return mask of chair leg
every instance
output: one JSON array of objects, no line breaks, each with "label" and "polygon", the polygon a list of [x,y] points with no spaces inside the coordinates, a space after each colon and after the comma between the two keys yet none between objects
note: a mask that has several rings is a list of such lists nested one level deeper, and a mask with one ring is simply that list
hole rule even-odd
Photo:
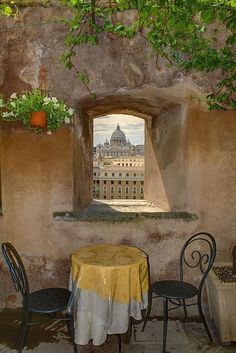
[{"label": "chair leg", "polygon": [[187,309],[185,300],[183,298],[182,302],[184,313],[185,320],[186,320],[188,315],[187,314]]},{"label": "chair leg", "polygon": [[167,335],[168,319],[168,298],[163,298],[163,314],[164,318],[163,329],[163,342],[162,353],[166,353],[166,347]]},{"label": "chair leg", "polygon": [[197,301],[198,305],[198,308],[199,314],[202,320],[204,326],[207,332],[209,338],[211,342],[213,342],[212,337],[211,335],[207,324],[203,313],[201,301],[201,295],[198,295]]},{"label": "chair leg", "polygon": [[149,321],[151,311],[152,303],[152,293],[151,289],[149,289],[148,296],[148,306],[147,311],[145,316],[143,325],[142,329],[142,333],[143,332],[146,326],[148,321]]},{"label": "chair leg", "polygon": [[26,338],[28,331],[29,327],[28,323],[29,324],[31,320],[32,313],[31,313],[26,310],[24,310],[23,317],[21,324],[20,332],[19,333],[17,338],[16,347],[18,353],[21,353],[23,349],[25,344]]},{"label": "chair leg", "polygon": [[133,330],[133,319],[134,318],[130,317],[128,330],[127,331],[126,333],[122,334],[121,339],[122,343],[127,344],[129,344],[132,336]]},{"label": "chair leg", "polygon": [[70,314],[66,314],[67,319],[66,323],[69,336],[71,337],[71,333],[70,320]]},{"label": "chair leg", "polygon": [[73,346],[74,353],[78,353],[77,346],[77,344],[75,342],[74,325],[74,317],[72,312],[70,315],[70,329],[68,330],[70,334],[71,338],[71,339]]},{"label": "chair leg", "polygon": [[119,334],[117,334],[118,346],[118,352],[121,353],[121,335]]},{"label": "chair leg", "polygon": [[151,306],[148,306],[146,314],[144,320],[143,327],[142,328],[142,332],[143,332],[147,324],[147,323],[149,320],[151,310]]}]

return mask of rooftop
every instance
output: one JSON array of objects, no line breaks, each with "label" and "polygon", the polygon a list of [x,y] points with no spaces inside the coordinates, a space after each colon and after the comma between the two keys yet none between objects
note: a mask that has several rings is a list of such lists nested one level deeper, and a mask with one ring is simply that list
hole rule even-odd
[{"label": "rooftop", "polygon": [[133,172],[137,170],[138,171],[144,171],[144,167],[136,166],[125,166],[109,165],[100,165],[96,166],[95,164],[94,168],[97,168],[101,170],[112,171],[131,171]]}]

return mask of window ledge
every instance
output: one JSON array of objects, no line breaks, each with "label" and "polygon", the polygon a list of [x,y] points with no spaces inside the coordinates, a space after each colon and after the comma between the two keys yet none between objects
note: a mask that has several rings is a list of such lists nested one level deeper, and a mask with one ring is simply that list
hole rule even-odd
[{"label": "window ledge", "polygon": [[177,220],[192,221],[198,219],[198,215],[190,213],[181,211],[166,211],[159,208],[145,201],[141,200],[108,200],[110,201],[93,200],[86,209],[82,210],[82,211],[54,212],[53,216],[55,220],[64,221],[124,221],[139,221],[147,219],[163,219],[165,220],[170,219]]}]

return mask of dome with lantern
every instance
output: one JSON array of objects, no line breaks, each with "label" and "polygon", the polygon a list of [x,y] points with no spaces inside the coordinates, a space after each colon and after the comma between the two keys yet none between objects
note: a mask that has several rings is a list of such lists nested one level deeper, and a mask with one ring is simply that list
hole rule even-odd
[{"label": "dome with lantern", "polygon": [[116,130],[112,133],[110,141],[111,146],[125,146],[127,144],[126,139],[125,133],[121,130],[119,125],[118,123]]},{"label": "dome with lantern", "polygon": [[121,129],[119,123],[118,123],[116,128],[111,135],[110,142],[110,144],[106,138],[105,143],[101,144],[97,144],[96,149],[95,158],[106,158],[108,157],[113,158],[117,158],[125,156],[144,155],[144,148],[138,152],[136,150],[136,146],[132,145],[129,139],[126,139],[126,135],[125,134]]}]

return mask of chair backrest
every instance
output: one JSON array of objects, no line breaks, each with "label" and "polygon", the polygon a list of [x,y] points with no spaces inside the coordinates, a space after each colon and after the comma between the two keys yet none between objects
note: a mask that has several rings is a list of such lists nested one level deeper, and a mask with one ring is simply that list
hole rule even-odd
[{"label": "chair backrest", "polygon": [[204,232],[200,232],[193,235],[187,240],[182,249],[180,255],[180,278],[183,282],[184,278],[184,267],[186,266],[193,269],[198,268],[202,274],[201,279],[198,286],[198,290],[201,292],[204,282],[209,272],[213,265],[216,255],[216,243],[214,238],[211,234]]},{"label": "chair backrest", "polygon": [[23,297],[23,301],[24,303],[27,299],[29,292],[29,288],[28,281],[25,269],[22,261],[17,251],[14,247],[13,245],[8,242],[2,244],[2,251],[10,272],[13,283],[16,290],[18,292],[20,291]]}]

